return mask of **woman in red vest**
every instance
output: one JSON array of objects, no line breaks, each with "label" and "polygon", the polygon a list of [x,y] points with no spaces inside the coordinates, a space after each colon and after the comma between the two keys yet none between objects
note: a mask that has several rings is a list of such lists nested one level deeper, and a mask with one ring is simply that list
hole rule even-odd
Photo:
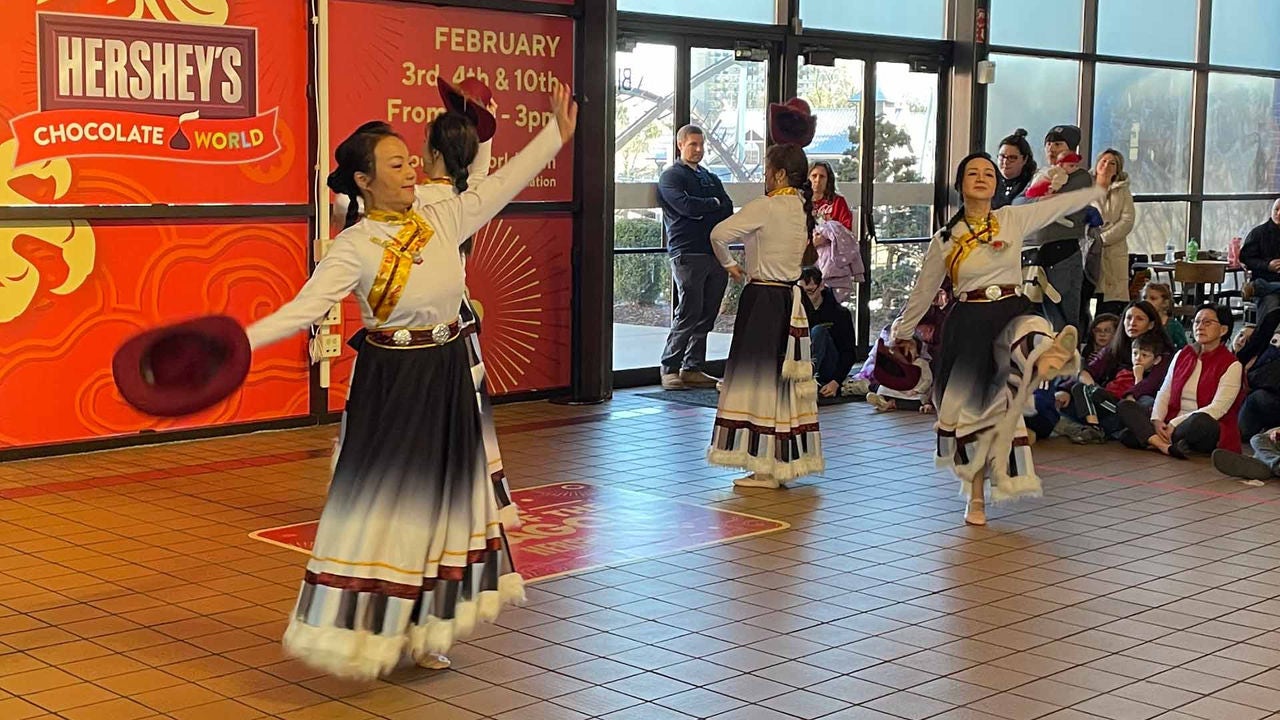
[{"label": "woman in red vest", "polygon": [[1237,423],[1237,416],[1242,394],[1242,366],[1224,342],[1232,333],[1233,319],[1229,308],[1207,303],[1198,309],[1193,324],[1194,343],[1179,350],[1149,414],[1135,402],[1127,401],[1118,405],[1117,412],[1126,428],[1120,439],[1127,445],[1138,449],[1153,448],[1171,457],[1185,459],[1190,452],[1207,454],[1218,448],[1239,452],[1241,443]]}]

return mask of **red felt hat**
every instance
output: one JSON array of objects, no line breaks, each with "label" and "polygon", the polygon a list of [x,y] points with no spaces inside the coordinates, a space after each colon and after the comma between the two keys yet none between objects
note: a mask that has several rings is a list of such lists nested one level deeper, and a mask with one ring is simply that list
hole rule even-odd
[{"label": "red felt hat", "polygon": [[769,103],[769,127],[770,135],[777,144],[794,144],[804,148],[813,140],[816,130],[816,116],[812,115],[808,103],[801,98],[794,98],[782,104]]},{"label": "red felt hat", "polygon": [[879,385],[894,390],[904,392],[912,390],[920,383],[921,369],[900,354],[891,350],[882,339],[878,339],[875,348],[875,357],[873,378]]},{"label": "red felt hat", "polygon": [[212,406],[227,397],[242,385],[250,367],[251,349],[245,331],[237,321],[227,316],[206,316],[146,331],[125,342],[117,351],[112,362],[114,381],[124,400],[141,412],[154,416],[173,417],[191,414]]},{"label": "red felt hat", "polygon": [[466,78],[455,86],[441,77],[437,80],[437,86],[446,109],[468,116],[476,127],[479,142],[485,142],[491,139],[496,131],[496,118],[489,109],[493,94],[485,84],[474,78]]}]

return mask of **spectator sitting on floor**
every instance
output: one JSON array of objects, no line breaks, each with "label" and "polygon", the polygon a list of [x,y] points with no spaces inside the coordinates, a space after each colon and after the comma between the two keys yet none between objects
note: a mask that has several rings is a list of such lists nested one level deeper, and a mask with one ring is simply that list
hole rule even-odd
[{"label": "spectator sitting on floor", "polygon": [[799,286],[803,292],[802,302],[809,320],[812,356],[818,383],[820,398],[833,398],[839,396],[844,380],[848,377],[854,363],[856,347],[856,335],[850,311],[838,303],[832,289],[824,286],[822,272],[815,266],[805,266],[801,271]]},{"label": "spectator sitting on floor", "polygon": [[1249,441],[1255,453],[1252,457],[1239,453],[1222,449],[1215,449],[1212,455],[1213,467],[1222,474],[1260,483],[1280,475],[1280,426],[1256,433]]},{"label": "spectator sitting on floor", "polygon": [[[1150,334],[1153,340],[1165,347],[1157,356],[1164,356],[1129,393],[1135,402],[1145,397],[1150,398],[1144,406],[1149,409],[1163,382],[1171,361],[1174,350],[1161,325],[1159,313],[1149,302],[1137,302],[1130,305],[1124,312],[1121,331],[1116,333],[1110,345],[1095,357],[1075,381],[1061,381],[1056,394],[1057,404],[1063,411],[1054,431],[1078,444],[1104,443],[1108,437],[1118,436],[1123,426],[1110,407],[1101,413],[1092,404],[1092,393],[1077,391],[1074,385],[1096,385],[1104,388],[1116,378],[1120,371],[1131,368],[1133,343],[1139,337]],[[1100,418],[1098,425],[1079,424],[1091,416]]]},{"label": "spectator sitting on floor", "polygon": [[1251,324],[1247,324],[1236,333],[1232,340],[1231,345],[1232,352],[1239,354],[1244,348],[1252,336],[1255,330],[1255,325]]},{"label": "spectator sitting on floor", "polygon": [[[911,340],[914,345],[914,361],[898,356],[879,358],[876,365],[877,390],[867,395],[866,400],[879,412],[898,410],[916,410],[923,413],[932,412],[933,408],[930,402],[930,395],[932,388],[932,375],[929,356],[918,337]],[[877,343],[876,354],[892,353],[883,343]],[[890,327],[890,337],[894,336],[899,321],[895,320]],[[896,366],[900,373],[888,373],[890,366]],[[906,370],[907,365],[915,367],[909,374]]]},{"label": "spectator sitting on floor", "polygon": [[1089,426],[1099,427],[1101,423],[1100,415],[1114,416],[1119,402],[1123,399],[1132,399],[1135,388],[1145,377],[1149,376],[1157,365],[1167,364],[1170,354],[1168,344],[1158,334],[1149,332],[1133,339],[1131,346],[1131,365],[1118,370],[1111,381],[1102,386],[1096,384],[1076,383],[1071,389],[1074,406],[1088,413],[1081,419]]},{"label": "spectator sitting on floor", "polygon": [[1280,426],[1280,308],[1263,317],[1251,336],[1236,353],[1244,368],[1248,392],[1239,412],[1239,429],[1242,440],[1248,440],[1269,428]]},{"label": "spectator sitting on floor", "polygon": [[1081,351],[1081,357],[1087,363],[1091,362],[1106,348],[1110,345],[1119,327],[1120,317],[1114,314],[1101,313],[1090,324],[1084,345]]},{"label": "spectator sitting on floor", "polygon": [[1180,349],[1188,344],[1186,330],[1180,320],[1171,316],[1173,305],[1172,289],[1167,283],[1147,282],[1143,287],[1141,294],[1141,299],[1155,307],[1160,315],[1161,322],[1166,333],[1176,349]]},{"label": "spectator sitting on floor", "polygon": [[1229,337],[1234,321],[1230,309],[1223,305],[1205,304],[1197,311],[1193,325],[1195,343],[1179,350],[1149,413],[1133,402],[1121,402],[1116,412],[1127,429],[1121,439],[1128,446],[1137,449],[1152,448],[1171,457],[1185,459],[1191,453],[1209,454],[1216,448],[1240,452],[1241,440],[1237,421],[1243,382],[1241,363],[1223,343]]}]

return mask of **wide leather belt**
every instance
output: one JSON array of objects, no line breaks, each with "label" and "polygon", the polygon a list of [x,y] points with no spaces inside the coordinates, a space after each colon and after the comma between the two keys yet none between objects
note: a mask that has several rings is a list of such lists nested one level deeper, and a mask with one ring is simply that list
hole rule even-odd
[{"label": "wide leather belt", "polygon": [[996,302],[1007,298],[1020,296],[1024,293],[1021,285],[991,285],[984,289],[967,291],[959,294],[958,299],[962,302]]},{"label": "wide leather belt", "polygon": [[405,328],[372,330],[367,333],[366,340],[376,346],[391,349],[413,349],[445,345],[460,336],[462,327],[457,319],[447,324],[440,324],[427,328]]}]

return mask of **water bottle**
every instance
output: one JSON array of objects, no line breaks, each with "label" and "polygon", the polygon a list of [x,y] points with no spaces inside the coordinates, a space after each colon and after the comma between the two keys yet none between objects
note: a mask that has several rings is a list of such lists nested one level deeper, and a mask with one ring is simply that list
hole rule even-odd
[{"label": "water bottle", "polygon": [[1199,246],[1195,238],[1193,237],[1188,241],[1186,253],[1186,259],[1190,262],[1196,262],[1198,258]]},{"label": "water bottle", "polygon": [[1166,245],[1164,262],[1171,264],[1176,261],[1175,254],[1176,252],[1174,242],[1170,239]]}]

